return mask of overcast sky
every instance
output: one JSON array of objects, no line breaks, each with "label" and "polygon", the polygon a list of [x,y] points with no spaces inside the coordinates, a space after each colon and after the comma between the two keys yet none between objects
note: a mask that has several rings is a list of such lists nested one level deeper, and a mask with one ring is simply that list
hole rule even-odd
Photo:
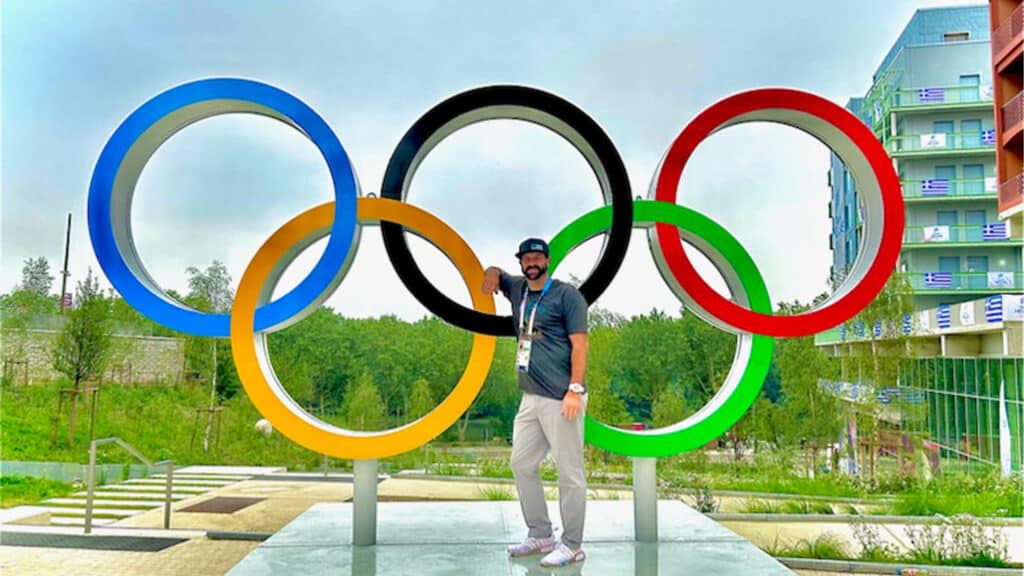
[{"label": "overcast sky", "polygon": [[[85,226],[87,188],[98,153],[114,129],[137,106],[167,88],[202,77],[235,76],[256,79],[284,89],[313,107],[334,130],[351,157],[364,192],[378,192],[387,161],[403,132],[436,102],[468,88],[493,83],[520,83],[548,90],[579,105],[606,130],[624,157],[635,195],[645,195],[656,164],[673,138],[697,112],[730,94],[755,87],[786,86],[815,92],[840,104],[866,91],[873,72],[916,8],[971,3],[902,0],[742,2],[742,11],[726,13],[715,2],[390,2],[162,2],[6,0],[2,3],[2,250],[0,292],[17,285],[24,259],[44,255],[56,271],[62,258],[65,214],[74,213],[70,271],[79,280],[90,266],[99,273]],[[299,212],[332,198],[329,175],[315,147],[293,129],[263,117],[232,115],[204,120],[176,134],[159,149],[144,171],[135,195],[132,227],[146,266],[163,286],[186,292],[185,267],[224,260],[236,284],[253,253],[270,233]],[[746,246],[765,277],[773,301],[808,300],[825,290],[830,261],[826,147],[796,129],[753,123],[720,132],[701,145],[684,174],[679,201],[721,222]],[[552,236],[575,217],[602,204],[595,177],[573,147],[542,127],[511,121],[492,121],[468,127],[442,142],[424,162],[413,183],[409,200],[441,217],[466,239],[483,263],[515,270],[514,247],[526,235]],[[377,228],[365,231],[354,267],[328,304],[346,315],[419,318],[426,312],[403,287],[387,260]],[[628,315],[656,308],[673,312],[679,307],[652,264],[645,234],[636,233],[623,269],[598,304]],[[427,275],[458,301],[469,303],[466,288],[441,253],[417,239],[412,246]],[[599,243],[593,240],[573,254],[558,274],[585,276],[596,260]],[[312,247],[289,271],[283,287],[294,284],[317,257],[322,244]],[[721,287],[712,269],[703,267],[709,281]]]}]

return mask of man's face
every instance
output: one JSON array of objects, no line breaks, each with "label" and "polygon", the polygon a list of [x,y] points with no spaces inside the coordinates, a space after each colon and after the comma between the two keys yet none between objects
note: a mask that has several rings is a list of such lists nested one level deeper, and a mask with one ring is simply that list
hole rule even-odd
[{"label": "man's face", "polygon": [[521,256],[520,261],[521,269],[525,277],[531,280],[535,280],[541,277],[547,272],[549,263],[549,258],[540,252],[527,252]]}]

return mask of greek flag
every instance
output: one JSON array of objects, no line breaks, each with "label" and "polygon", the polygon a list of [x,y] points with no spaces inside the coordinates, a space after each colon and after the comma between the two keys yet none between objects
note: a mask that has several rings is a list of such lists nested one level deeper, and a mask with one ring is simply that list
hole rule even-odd
[{"label": "greek flag", "polygon": [[862,321],[857,321],[854,326],[855,332],[858,337],[863,338],[865,333],[864,330],[864,325]]},{"label": "greek flag", "polygon": [[882,326],[880,320],[876,320],[873,325],[873,333],[875,338],[881,337],[882,330]]},{"label": "greek flag", "polygon": [[903,315],[902,330],[903,334],[910,334],[912,330],[912,315],[908,313]]},{"label": "greek flag", "polygon": [[920,189],[922,196],[944,196],[949,194],[949,181],[946,179],[926,179],[921,181]]},{"label": "greek flag", "polygon": [[846,326],[847,325],[843,324],[839,326],[839,331],[840,339],[841,341],[845,341],[846,337]]},{"label": "greek flag", "polygon": [[995,133],[995,129],[990,129],[986,130],[982,130],[981,135],[981,139],[982,145],[987,146],[994,146],[996,140]]},{"label": "greek flag", "polygon": [[953,274],[949,272],[929,272],[924,274],[924,284],[926,288],[952,288],[953,284]]},{"label": "greek flag", "polygon": [[1001,295],[994,295],[987,298],[985,304],[985,312],[986,322],[1000,322],[1003,318],[1003,304]]},{"label": "greek flag", "polygon": [[918,90],[918,98],[920,103],[943,103],[945,100],[945,92],[944,88],[922,88]]},{"label": "greek flag", "polygon": [[937,310],[937,325],[939,329],[947,329],[951,327],[951,306],[947,304],[939,306]]},{"label": "greek flag", "polygon": [[1006,223],[992,223],[983,225],[983,240],[987,241],[998,240],[1004,240],[1009,238],[1009,231]]}]

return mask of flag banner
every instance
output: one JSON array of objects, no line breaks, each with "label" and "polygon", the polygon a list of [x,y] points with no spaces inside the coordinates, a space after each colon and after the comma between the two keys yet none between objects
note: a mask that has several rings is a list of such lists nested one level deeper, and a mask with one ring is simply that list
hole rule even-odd
[{"label": "flag banner", "polygon": [[950,227],[945,225],[941,226],[927,226],[922,228],[922,242],[946,242],[950,241]]},{"label": "flag banner", "polygon": [[998,191],[998,183],[996,177],[985,177],[984,180],[984,186],[985,192],[989,192],[994,193]]},{"label": "flag banner", "polygon": [[945,102],[945,88],[920,88],[918,91],[918,101],[923,104],[928,103],[941,103]]},{"label": "flag banner", "polygon": [[949,194],[950,187],[948,179],[926,179],[921,181],[920,189],[922,196],[945,196]]},{"label": "flag banner", "polygon": [[985,312],[986,322],[1001,322],[1003,318],[1003,310],[1002,295],[995,295],[986,298],[985,305]]},{"label": "flag banner", "polygon": [[947,272],[929,272],[924,274],[924,286],[927,288],[952,288],[953,284],[953,273]]},{"label": "flag banner", "polygon": [[865,334],[863,321],[857,321],[854,326],[855,332],[858,337],[863,338]]},{"label": "flag banner", "polygon": [[996,241],[1009,239],[1009,223],[991,223],[983,225],[983,241]]},{"label": "flag banner", "polygon": [[988,288],[999,289],[1011,289],[1015,288],[1014,283],[1014,276],[1012,272],[987,272],[987,284]]},{"label": "flag banner", "polygon": [[910,334],[912,331],[912,315],[908,313],[903,315],[902,330],[903,334]]},{"label": "flag banner", "polygon": [[841,341],[845,341],[846,337],[846,328],[845,324],[839,326],[839,331],[840,339]]},{"label": "flag banner", "polygon": [[882,326],[880,321],[876,320],[873,325],[873,333],[875,338],[881,337],[882,333]]},{"label": "flag banner", "polygon": [[925,310],[919,313],[919,322],[920,326],[923,331],[930,331],[930,322],[929,311]]},{"label": "flag banner", "polygon": [[951,327],[951,306],[947,304],[939,306],[937,310],[937,327],[940,329],[947,329]]},{"label": "flag banner", "polygon": [[1008,294],[1003,296],[1003,321],[1024,321],[1024,294]]},{"label": "flag banner", "polygon": [[996,141],[996,135],[994,129],[989,129],[981,131],[981,139],[982,145],[987,146],[994,146]]},{"label": "flag banner", "polygon": [[922,134],[919,136],[920,140],[920,148],[925,149],[947,148],[947,135],[944,133],[930,133],[928,134]]},{"label": "flag banner", "polygon": [[960,305],[960,309],[959,313],[960,323],[963,326],[970,326],[975,324],[974,302],[968,302]]},{"label": "flag banner", "polygon": [[982,100],[992,100],[994,97],[994,90],[992,84],[986,84],[979,87],[979,95]]}]

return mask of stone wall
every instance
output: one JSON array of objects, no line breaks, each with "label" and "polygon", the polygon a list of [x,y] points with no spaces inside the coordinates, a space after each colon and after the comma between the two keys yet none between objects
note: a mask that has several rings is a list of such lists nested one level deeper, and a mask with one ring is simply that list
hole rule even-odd
[{"label": "stone wall", "polygon": [[[111,355],[101,381],[123,384],[174,384],[181,380],[184,360],[184,341],[178,338],[139,336],[113,336]],[[31,330],[19,331],[11,330],[0,333],[0,346],[3,362],[3,375],[12,379],[16,385],[28,384],[41,381],[55,381],[63,377],[52,369],[51,352],[59,332],[50,330]]]}]

